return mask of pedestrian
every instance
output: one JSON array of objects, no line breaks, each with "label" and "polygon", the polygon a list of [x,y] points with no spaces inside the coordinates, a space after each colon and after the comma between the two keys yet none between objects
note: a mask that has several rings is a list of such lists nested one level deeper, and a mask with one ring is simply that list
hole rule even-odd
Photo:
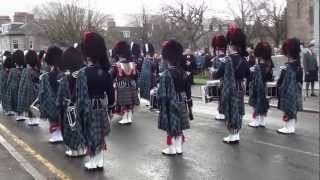
[{"label": "pedestrian", "polygon": [[5,93],[7,89],[7,81],[9,73],[11,68],[14,68],[14,63],[11,55],[7,54],[6,56],[3,56],[3,62],[2,67],[0,73],[0,97],[2,108],[5,113],[7,113],[7,110],[8,104],[4,104],[8,102],[5,99]]},{"label": "pedestrian", "polygon": [[133,113],[135,106],[139,105],[139,101],[137,84],[138,72],[137,64],[132,60],[132,54],[131,56],[130,46],[124,41],[119,41],[114,48],[114,53],[116,57],[117,55],[118,62],[115,63],[113,67],[115,73],[116,101],[116,105],[118,112],[122,117],[122,120],[118,124],[131,124],[133,119]]},{"label": "pedestrian", "polygon": [[113,81],[109,73],[110,65],[107,55],[107,50],[104,39],[101,35],[93,32],[85,32],[81,45],[81,49],[88,65],[80,70],[76,82],[76,106],[77,114],[81,122],[83,122],[83,134],[86,142],[88,159],[90,159],[84,165],[86,169],[91,170],[104,167],[104,152],[107,148],[105,138],[109,133],[111,129],[109,115],[108,113],[109,109],[113,107],[115,98],[114,95]]},{"label": "pedestrian", "polygon": [[245,58],[249,55],[246,50],[246,36],[240,28],[233,24],[229,25],[227,34],[228,54],[225,59],[225,62],[221,64],[218,70],[214,74],[215,78],[223,78],[223,85],[221,98],[222,110],[225,116],[225,120],[229,135],[223,138],[223,142],[230,144],[235,144],[240,142],[240,137],[239,133],[242,126],[242,122],[245,111],[244,110],[244,100],[245,88],[243,82],[244,78],[248,78],[250,73],[248,63]]},{"label": "pedestrian", "polygon": [[183,50],[182,45],[174,40],[170,40],[165,42],[164,43],[162,49],[162,56],[164,60],[168,63],[168,69],[164,71],[161,75],[159,80],[158,99],[160,111],[159,115],[158,124],[158,128],[167,132],[167,143],[168,147],[161,152],[165,155],[181,155],[183,152],[183,144],[185,140],[183,131],[190,128],[189,120],[189,116],[187,104],[187,99],[192,98],[187,96],[186,90],[188,89],[187,80],[188,82],[187,75],[183,68]]},{"label": "pedestrian", "polygon": [[[213,72],[218,69],[219,69],[220,65],[224,62],[226,54],[227,41],[226,40],[225,36],[221,34],[216,34],[213,38],[211,43],[214,53],[215,56],[212,61],[212,72]],[[216,116],[215,117],[216,120],[224,120],[225,118],[224,114],[223,113],[221,101],[221,93],[219,97],[218,111]],[[220,78],[220,88],[219,86],[220,92],[221,92],[223,85],[223,78]]]},{"label": "pedestrian", "polygon": [[28,50],[25,56],[24,60],[27,67],[23,69],[20,80],[18,94],[17,113],[20,114],[27,114],[29,121],[28,120],[28,125],[35,126],[39,124],[39,122],[37,118],[36,117],[32,117],[32,115],[29,111],[30,106],[36,99],[38,95],[40,83],[39,77],[40,75],[40,67],[38,58],[37,53],[33,50]]},{"label": "pedestrian", "polygon": [[273,81],[273,68],[274,66],[271,59],[272,51],[271,46],[266,42],[261,42],[257,44],[254,50],[254,55],[257,59],[258,63],[250,68],[251,74],[251,80],[249,84],[249,105],[253,107],[254,111],[253,116],[253,120],[249,124],[250,127],[265,127],[265,120],[269,107],[269,101],[267,100],[266,83]]},{"label": "pedestrian", "polygon": [[150,92],[152,88],[156,86],[159,70],[158,69],[158,65],[155,60],[154,57],[155,50],[154,49],[153,45],[150,43],[146,43],[143,49],[144,57],[144,58],[141,69],[141,75],[139,80],[140,94],[141,98],[148,100],[150,100]]},{"label": "pedestrian", "polygon": [[66,147],[65,154],[70,157],[75,157],[84,156],[86,153],[86,143],[82,131],[83,127],[83,123],[77,115],[76,112],[76,81],[79,71],[84,65],[84,61],[82,56],[79,50],[73,47],[69,47],[63,52],[62,57],[61,69],[64,73],[63,76],[59,80],[59,85],[58,89],[57,94],[56,104],[60,113],[61,119],[61,130],[64,143]]},{"label": "pedestrian", "polygon": [[20,50],[16,50],[12,55],[12,59],[15,66],[15,67],[10,69],[8,77],[6,84],[7,88],[4,95],[4,99],[2,99],[6,102],[3,104],[7,106],[5,108],[7,112],[7,115],[18,115],[15,117],[17,121],[18,120],[24,117],[20,116],[23,114],[19,114],[17,113],[18,93],[21,74],[25,66],[24,59],[24,53]]},{"label": "pedestrian", "polygon": [[47,119],[49,120],[49,132],[51,135],[49,141],[51,143],[55,143],[62,142],[63,138],[61,132],[61,118],[60,113],[56,105],[57,93],[59,85],[58,81],[64,73],[61,70],[62,55],[63,51],[59,47],[55,46],[52,46],[48,48],[44,61],[49,66],[49,72],[44,73],[40,77],[40,84],[38,98],[40,106],[39,111],[40,109],[40,118]]},{"label": "pedestrian", "polygon": [[303,64],[305,76],[306,88],[306,96],[309,96],[309,89],[311,83],[311,96],[316,96],[316,95],[314,91],[314,85],[318,80],[318,66],[315,52],[314,43],[315,42],[311,42],[306,50],[306,51],[303,56]]},{"label": "pedestrian", "polygon": [[281,70],[280,77],[277,83],[279,97],[278,102],[278,108],[284,112],[283,120],[285,124],[283,128],[277,130],[277,132],[285,134],[290,134],[295,133],[295,126],[297,119],[297,112],[303,110],[302,103],[302,90],[303,76],[303,72],[300,61],[300,43],[299,39],[295,38],[291,38],[284,42],[282,49],[284,55],[289,59],[285,65]]}]

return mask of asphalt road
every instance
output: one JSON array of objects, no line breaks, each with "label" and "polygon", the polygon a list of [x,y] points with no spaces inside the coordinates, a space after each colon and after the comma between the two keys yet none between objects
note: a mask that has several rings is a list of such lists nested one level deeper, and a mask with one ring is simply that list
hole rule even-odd
[{"label": "asphalt road", "polygon": [[[276,129],[281,127],[281,113],[274,109],[270,110],[266,129],[253,129],[247,126],[247,121],[250,117],[251,109],[247,108],[247,113],[241,134],[241,143],[233,146],[222,143],[222,138],[227,134],[223,122],[219,122],[212,119],[212,113],[216,108],[216,104],[202,104],[195,101],[195,120],[191,122],[192,128],[186,132],[186,142],[183,156],[167,157],[161,155],[161,151],[166,145],[166,133],[157,129],[157,112],[151,112],[141,105],[134,115],[134,123],[129,126],[119,126],[116,118],[113,122],[111,135],[107,138],[108,150],[105,154],[105,164],[104,171],[94,172],[85,171],[83,165],[85,158],[79,159],[64,157],[64,148],[63,144],[53,145],[48,143],[48,122],[41,122],[40,127],[29,127],[23,122],[19,123],[1,114],[0,123],[10,130],[13,134],[32,148],[35,152],[31,154],[25,151],[26,147],[19,145],[2,131],[0,133],[41,173],[49,179],[57,179],[57,172],[47,167],[53,166],[72,179],[83,180],[109,179],[120,180],[142,180],[147,179],[158,180],[166,179],[171,180],[205,179],[212,180],[217,179],[228,180],[319,180],[319,115],[314,113],[300,113],[298,118],[297,133],[291,136],[277,134]],[[46,159],[47,163],[39,162],[38,155]],[[0,176],[0,179],[8,179]]]}]

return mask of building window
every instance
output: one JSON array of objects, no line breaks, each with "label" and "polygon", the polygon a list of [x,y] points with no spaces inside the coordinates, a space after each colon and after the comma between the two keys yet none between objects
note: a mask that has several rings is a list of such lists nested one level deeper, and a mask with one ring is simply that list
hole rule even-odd
[{"label": "building window", "polygon": [[29,49],[33,49],[33,41],[30,40],[29,43]]},{"label": "building window", "polygon": [[130,38],[130,31],[123,31],[122,34],[123,32],[123,37],[126,38]]},{"label": "building window", "polygon": [[311,5],[311,7],[309,7],[309,21],[310,25],[313,25],[314,23],[314,9]]},{"label": "building window", "polygon": [[297,18],[299,18],[300,20],[301,14],[301,9],[300,11],[301,7],[300,2],[297,2]]},{"label": "building window", "polygon": [[18,44],[18,40],[14,40],[12,41],[13,49],[18,49],[19,48]]}]

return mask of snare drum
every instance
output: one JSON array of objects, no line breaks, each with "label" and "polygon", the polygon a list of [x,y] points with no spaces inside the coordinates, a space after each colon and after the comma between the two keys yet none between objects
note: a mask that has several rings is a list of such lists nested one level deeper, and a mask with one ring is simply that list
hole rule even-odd
[{"label": "snare drum", "polygon": [[267,82],[266,89],[267,87],[267,98],[277,98],[278,96],[277,82],[275,81],[273,82]]},{"label": "snare drum", "polygon": [[206,85],[202,87],[202,98],[205,103],[217,100],[219,100],[220,95],[221,91],[220,86],[220,80],[210,80],[209,82],[208,80]]}]

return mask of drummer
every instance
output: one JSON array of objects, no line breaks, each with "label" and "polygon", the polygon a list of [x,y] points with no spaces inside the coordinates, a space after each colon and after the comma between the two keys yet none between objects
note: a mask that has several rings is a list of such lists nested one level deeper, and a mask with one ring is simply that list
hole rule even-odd
[{"label": "drummer", "polygon": [[[215,56],[212,61],[212,68],[210,69],[219,69],[220,65],[224,62],[224,58],[226,55],[226,50],[227,42],[225,36],[221,34],[217,34],[213,37],[212,41],[212,45],[214,56]],[[215,119],[218,120],[224,120],[225,118],[224,114],[222,112],[220,101],[219,102],[218,111],[216,114]],[[221,89],[222,79],[220,79],[220,88],[218,89]],[[220,100],[220,97],[219,98]]]},{"label": "drummer", "polygon": [[272,53],[272,49],[268,42],[261,42],[257,44],[254,50],[254,54],[258,61],[258,63],[250,68],[251,73],[251,80],[249,84],[249,105],[254,108],[253,119],[248,125],[255,128],[260,127],[265,127],[265,119],[269,107],[269,103],[266,96],[266,82],[273,81],[273,69],[274,65],[271,58]]}]

